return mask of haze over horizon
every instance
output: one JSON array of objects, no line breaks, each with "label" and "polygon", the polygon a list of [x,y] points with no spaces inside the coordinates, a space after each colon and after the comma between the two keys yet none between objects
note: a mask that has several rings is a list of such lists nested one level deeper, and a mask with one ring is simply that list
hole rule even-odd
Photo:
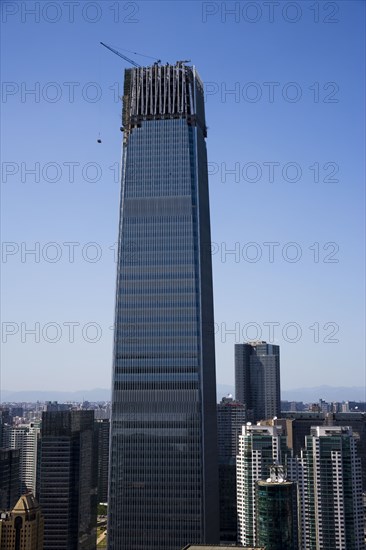
[{"label": "haze over horizon", "polygon": [[[110,401],[111,395],[111,388],[92,388],[94,389],[84,390],[80,389],[73,392],[69,391],[45,390],[20,391],[16,392],[9,390],[2,390],[0,394],[0,402],[55,401]],[[316,402],[320,399],[330,402],[334,401],[339,402],[351,401],[362,402],[366,402],[366,393],[365,388],[353,387],[335,387],[322,385],[322,386],[287,389],[281,389],[281,399],[284,401],[302,401],[305,403]],[[233,385],[217,384],[217,402],[229,394],[235,397],[235,388]]]}]

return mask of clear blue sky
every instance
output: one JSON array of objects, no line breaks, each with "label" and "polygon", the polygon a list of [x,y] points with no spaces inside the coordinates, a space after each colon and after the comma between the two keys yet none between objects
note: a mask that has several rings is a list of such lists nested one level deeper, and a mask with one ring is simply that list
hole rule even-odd
[{"label": "clear blue sky", "polygon": [[[9,390],[40,389],[76,390],[110,386],[115,283],[114,244],[117,238],[119,189],[117,174],[121,146],[120,119],[123,70],[128,65],[98,44],[101,40],[116,47],[160,57],[164,63],[191,58],[206,85],[209,165],[217,355],[217,378],[220,383],[233,383],[234,343],[257,337],[280,344],[282,388],[322,385],[362,386],[365,382],[364,239],[365,75],[365,3],[361,1],[268,3],[264,2],[120,2],[108,1],[71,3],[55,2],[3,2],[2,45],[2,234],[3,246],[2,269],[2,387]],[[25,255],[25,248],[37,250],[36,255]],[[71,323],[75,323],[74,338],[70,338]],[[141,63],[150,61],[127,53]],[[35,327],[39,336],[25,333]],[[91,262],[97,253],[100,261]],[[224,10],[237,9],[232,15]]]}]

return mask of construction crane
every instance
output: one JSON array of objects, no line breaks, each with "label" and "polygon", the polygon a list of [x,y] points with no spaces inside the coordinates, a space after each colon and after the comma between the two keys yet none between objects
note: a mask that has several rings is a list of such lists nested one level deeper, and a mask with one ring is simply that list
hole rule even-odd
[{"label": "construction crane", "polygon": [[128,62],[135,67],[139,68],[141,66],[134,61],[110,46],[109,46],[102,42],[99,43],[117,55],[123,59]]},{"label": "construction crane", "polygon": [[[129,63],[133,66],[137,68],[140,68],[141,66],[133,60],[123,54],[117,50],[110,46],[102,42],[100,42],[100,44]],[[137,52],[131,52],[137,55],[141,55],[144,57],[148,57],[151,59],[155,59],[155,64],[157,64],[161,62],[160,58],[159,60],[150,56],[148,56],[141,54],[137,54]],[[100,133],[99,136],[97,140],[97,143],[102,143],[102,141],[100,138]]]}]

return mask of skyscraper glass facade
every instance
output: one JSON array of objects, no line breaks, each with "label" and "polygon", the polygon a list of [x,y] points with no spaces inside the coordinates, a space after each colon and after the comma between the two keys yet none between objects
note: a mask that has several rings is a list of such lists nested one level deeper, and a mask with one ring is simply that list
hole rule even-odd
[{"label": "skyscraper glass facade", "polygon": [[279,346],[267,343],[263,341],[256,341],[248,343],[235,345],[235,376],[236,398],[238,401],[245,404],[247,409],[249,419],[253,421],[272,418],[281,415],[280,376],[280,351]]},{"label": "skyscraper glass facade", "polygon": [[287,481],[281,482],[261,481],[257,481],[256,492],[256,514],[257,544],[266,548],[266,550],[299,550],[297,532],[297,515],[296,486],[293,482]]},{"label": "skyscraper glass facade", "polygon": [[37,485],[37,499],[41,507],[45,522],[44,529],[44,550],[95,550],[96,546],[97,516],[97,464],[94,440],[94,411],[69,410],[61,411],[43,412],[42,417],[41,439],[39,443]]},{"label": "skyscraper glass facade", "polygon": [[166,65],[126,70],[123,103],[124,132],[115,325],[109,495],[108,550],[178,549],[193,542],[218,542],[218,502],[215,367],[213,329],[212,281],[207,166],[205,139],[206,135],[202,84],[194,68],[178,63],[174,66]]}]

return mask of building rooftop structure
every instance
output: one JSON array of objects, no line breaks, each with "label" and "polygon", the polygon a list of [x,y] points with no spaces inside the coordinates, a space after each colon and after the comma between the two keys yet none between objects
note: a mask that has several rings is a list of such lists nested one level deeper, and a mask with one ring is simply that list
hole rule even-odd
[{"label": "building rooftop structure", "polygon": [[44,524],[44,519],[39,505],[33,494],[30,492],[21,496],[12,509],[5,511],[0,511],[0,550],[43,550]]}]

